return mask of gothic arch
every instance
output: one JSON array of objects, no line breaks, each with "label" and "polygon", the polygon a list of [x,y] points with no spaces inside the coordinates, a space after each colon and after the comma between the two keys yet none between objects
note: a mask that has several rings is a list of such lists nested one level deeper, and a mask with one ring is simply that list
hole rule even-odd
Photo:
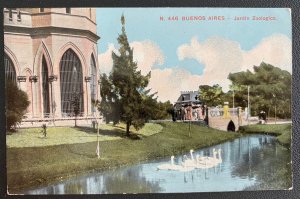
[{"label": "gothic arch", "polygon": [[[44,109],[45,109],[44,103],[48,103],[48,106],[52,106],[50,100],[46,100],[44,99],[49,99],[49,92],[47,92],[48,94],[46,97],[44,96],[45,84],[44,70],[48,71],[47,72],[47,75],[46,80],[47,80],[49,76],[53,74],[53,64],[51,55],[44,41],[41,41],[34,58],[32,75],[36,75],[38,77],[37,82],[33,83],[32,87],[33,93],[34,115],[40,116],[43,115],[44,117],[46,112],[47,116],[50,112],[49,110],[45,111]],[[49,84],[46,89],[49,90]]]},{"label": "gothic arch", "polygon": [[[53,70],[53,74],[57,75],[58,77],[57,81],[54,83],[58,86],[55,87],[57,93],[60,93],[60,94],[54,96],[55,100],[58,104],[56,106],[58,112],[63,113],[62,109],[61,111],[61,89],[60,85],[61,80],[59,76],[60,76],[60,62],[63,56],[67,50],[71,49],[76,55],[80,61],[82,68],[82,82],[84,82],[84,77],[87,76],[88,72],[88,68],[86,62],[86,60],[83,54],[79,48],[73,43],[72,42],[68,42],[61,47],[55,57],[54,67]],[[87,105],[87,99],[86,101],[87,91],[86,86],[83,86],[83,92],[84,96],[85,96],[83,101],[84,105],[84,107],[83,111],[86,113],[88,112]]]},{"label": "gothic arch", "polygon": [[91,53],[90,52],[90,57],[93,56],[95,60],[97,74],[98,76],[99,71],[98,56],[96,56],[97,54],[97,50],[93,45],[93,49]]},{"label": "gothic arch", "polygon": [[77,55],[70,47],[63,55],[60,61],[59,68],[60,89],[61,99],[60,98],[62,116],[64,117],[73,115],[72,101],[77,98],[78,101],[75,103],[78,103],[79,113],[80,114],[84,112],[84,101],[83,76],[83,67]]},{"label": "gothic arch", "polygon": [[232,120],[230,120],[227,126],[227,131],[231,131],[235,132],[236,130],[236,126]]},{"label": "gothic arch", "polygon": [[43,41],[41,41],[41,43],[37,51],[34,59],[33,68],[33,74],[39,76],[41,71],[41,65],[43,56],[45,57],[45,61],[46,61],[49,73],[49,74],[53,74],[53,64],[51,56],[47,47]]},{"label": "gothic arch", "polygon": [[20,67],[16,57],[12,51],[6,46],[4,44],[4,51],[5,53],[12,62],[14,66],[16,74],[16,76],[19,76],[20,74]]},{"label": "gothic arch", "polygon": [[70,42],[68,42],[60,48],[56,57],[55,66],[53,70],[54,74],[59,74],[59,67],[60,61],[65,52],[69,49],[73,50],[74,52],[78,57],[81,63],[83,72],[83,76],[87,76],[85,75],[88,74],[88,69],[85,57],[81,51],[74,43]]}]

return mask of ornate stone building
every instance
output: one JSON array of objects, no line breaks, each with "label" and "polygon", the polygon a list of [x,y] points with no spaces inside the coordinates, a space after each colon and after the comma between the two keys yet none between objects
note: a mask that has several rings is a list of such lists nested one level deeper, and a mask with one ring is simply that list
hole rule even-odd
[{"label": "ornate stone building", "polygon": [[98,99],[99,95],[99,87],[98,82],[99,74],[99,70],[97,58],[97,41],[101,38],[97,35],[96,28],[96,8],[16,8],[14,9],[4,9],[4,58],[6,79],[12,80],[23,90],[27,92],[30,103],[25,120],[45,120],[48,118],[62,119],[72,117],[72,101],[75,95],[79,97],[80,111],[80,117],[92,117],[96,109],[92,105],[92,99]]}]

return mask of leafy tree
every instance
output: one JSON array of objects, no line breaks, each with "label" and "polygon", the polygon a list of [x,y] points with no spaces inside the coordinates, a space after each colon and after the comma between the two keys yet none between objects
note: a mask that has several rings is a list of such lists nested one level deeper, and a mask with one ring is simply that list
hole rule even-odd
[{"label": "leafy tree", "polygon": [[234,106],[237,107],[246,107],[247,105],[247,86],[243,85],[232,84],[231,86],[230,84],[230,90],[226,93],[224,93],[224,95],[222,98],[225,103],[225,101],[229,102],[229,106],[232,107],[233,107],[233,97],[234,99]]},{"label": "leafy tree", "polygon": [[279,68],[263,62],[258,66],[254,66],[254,71],[253,73],[249,71],[229,74],[228,78],[231,80],[233,85],[239,85],[241,89],[235,92],[236,96],[235,100],[237,105],[235,106],[241,106],[245,107],[247,103],[247,86],[250,86],[250,93],[251,113],[254,115],[258,115],[260,111],[265,111],[270,116],[275,116],[275,105],[277,114],[280,118],[290,118],[291,114],[291,108],[290,110],[291,100],[291,74],[288,72]]},{"label": "leafy tree", "polygon": [[131,124],[137,129],[142,127],[148,118],[149,110],[146,109],[146,104],[152,103],[145,89],[147,86],[151,75],[150,71],[146,76],[141,75],[141,71],[137,71],[137,63],[133,61],[133,50],[130,46],[128,40],[125,30],[125,19],[123,14],[121,18],[122,28],[122,32],[117,39],[120,46],[118,50],[118,54],[112,52],[113,66],[112,72],[111,72],[109,78],[102,74],[101,83],[102,89],[105,88],[101,94],[102,100],[100,106],[105,115],[107,120],[114,119],[114,122],[122,121],[126,123],[126,133],[129,137],[129,131]]},{"label": "leafy tree", "polygon": [[28,105],[29,107],[30,102],[28,101],[28,97],[26,93],[17,87],[17,86],[14,82],[7,80],[6,83],[5,94],[6,92],[6,129],[7,131],[11,130],[15,130],[17,124],[21,122],[22,119],[26,112]]},{"label": "leafy tree", "polygon": [[73,109],[73,113],[75,117],[75,127],[77,127],[77,118],[80,113],[80,93],[73,93],[73,97],[71,101],[71,104]]},{"label": "leafy tree", "polygon": [[216,84],[212,86],[206,85],[200,85],[199,88],[199,95],[200,101],[204,102],[207,106],[216,106],[223,103],[221,98],[224,93],[223,93],[222,89],[223,88]]},{"label": "leafy tree", "polygon": [[101,87],[100,91],[101,101],[98,108],[99,110],[103,115],[106,121],[106,123],[108,123],[112,120],[114,124],[117,124],[119,122],[120,118],[119,110],[120,108],[120,103],[118,99],[116,94],[114,93],[113,86],[111,78],[111,76],[108,77],[106,74],[101,74],[100,77]]},{"label": "leafy tree", "polygon": [[147,90],[145,94],[143,94],[143,108],[141,108],[145,111],[144,116],[147,120],[151,119],[153,120],[157,120],[166,119],[170,117],[168,110],[173,108],[173,105],[169,102],[171,101],[163,102],[158,102],[157,100],[156,93],[150,94],[149,95],[150,90],[151,89]]}]

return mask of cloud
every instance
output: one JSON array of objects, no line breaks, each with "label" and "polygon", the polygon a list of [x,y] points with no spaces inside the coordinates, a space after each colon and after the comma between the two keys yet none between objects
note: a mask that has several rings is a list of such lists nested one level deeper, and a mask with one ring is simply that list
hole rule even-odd
[{"label": "cloud", "polygon": [[204,84],[212,85],[217,83],[221,85],[224,91],[228,91],[230,82],[227,78],[228,74],[248,70],[246,69],[252,70],[254,65],[258,65],[263,61],[288,71],[292,73],[291,40],[286,36],[278,34],[262,39],[262,41],[256,46],[248,51],[242,50],[238,42],[219,37],[212,37],[201,43],[200,43],[196,37],[192,38],[190,44],[184,44],[178,47],[177,52],[179,60],[188,59],[194,59],[205,66],[204,67],[203,74],[199,77]]},{"label": "cloud", "polygon": [[146,40],[147,41],[143,41],[139,42],[137,41],[130,43],[130,45],[133,49],[133,57],[135,62],[136,60],[138,67],[138,69],[141,70],[142,74],[144,75],[151,71],[154,66],[155,68],[155,65],[162,65],[164,62],[164,55],[162,51],[158,45],[152,41]]},{"label": "cloud", "polygon": [[103,53],[98,55],[98,61],[101,74],[102,73],[106,73],[108,74],[111,70],[113,66],[112,54],[113,50],[115,53],[116,49],[114,45],[115,44],[109,44],[108,47],[107,51],[106,51]]},{"label": "cloud", "polygon": [[[135,41],[131,43],[130,44],[130,45],[133,49],[133,58],[137,63],[138,69],[141,70],[142,74],[144,75],[148,73],[155,65],[162,65],[164,62],[164,56],[162,51],[159,47],[158,45],[151,41],[147,40],[145,41]],[[98,59],[101,73],[108,73],[112,70],[113,64],[112,58],[111,56],[113,51],[117,53],[118,52],[114,45],[115,44],[109,44],[107,50],[103,53],[98,55]]]},{"label": "cloud", "polygon": [[292,74],[292,44],[290,39],[286,36],[280,34],[276,34],[269,37],[265,38],[255,47],[249,51],[243,53],[243,65],[242,70],[249,69],[251,69],[253,65],[254,65],[258,66],[263,60],[266,64],[267,63],[288,71]]},{"label": "cloud", "polygon": [[[152,92],[158,92],[158,100],[163,101],[171,100],[171,102],[175,102],[179,95],[181,90],[185,90],[190,88],[197,89],[200,83],[195,83],[194,87],[189,79],[193,79],[193,75],[187,71],[182,69],[155,69],[155,66],[164,64],[164,55],[162,51],[158,45],[151,41],[147,40],[145,41],[135,41],[129,44],[133,49],[133,59],[137,62],[138,70],[141,70],[142,74],[144,75],[151,71],[151,78],[149,83],[148,88],[152,88]],[[107,50],[103,53],[98,55],[100,70],[100,72],[108,74],[112,69],[113,63],[111,55],[112,51],[117,52],[116,48],[113,44],[109,44]]]},{"label": "cloud", "polygon": [[148,86],[150,89],[151,87],[153,92],[154,91],[158,92],[158,100],[162,101],[166,101],[169,100],[173,103],[177,100],[180,94],[180,91],[193,91],[198,90],[198,88],[201,82],[200,81],[200,76],[198,75],[194,75],[192,74],[188,71],[178,67],[174,67],[176,68],[154,69],[152,70],[151,75],[151,79]]}]

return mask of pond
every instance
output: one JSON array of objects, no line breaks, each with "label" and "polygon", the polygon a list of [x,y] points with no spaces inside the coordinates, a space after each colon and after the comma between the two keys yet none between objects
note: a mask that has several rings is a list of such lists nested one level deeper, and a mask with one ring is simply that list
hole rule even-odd
[{"label": "pond", "polygon": [[[22,192],[25,194],[102,194],[125,193],[163,193],[198,192],[215,192],[268,189],[288,189],[291,185],[290,151],[275,142],[275,137],[264,135],[250,135],[210,147],[194,151],[194,154],[212,156],[213,148],[222,150],[222,163],[212,168],[206,169],[196,169],[184,172],[167,170],[157,170],[157,166],[166,163],[170,163],[170,158],[144,163],[133,166],[120,168],[112,170],[77,177],[44,187],[40,187]],[[180,164],[184,155],[189,156],[189,153],[175,157],[174,163]]]}]

